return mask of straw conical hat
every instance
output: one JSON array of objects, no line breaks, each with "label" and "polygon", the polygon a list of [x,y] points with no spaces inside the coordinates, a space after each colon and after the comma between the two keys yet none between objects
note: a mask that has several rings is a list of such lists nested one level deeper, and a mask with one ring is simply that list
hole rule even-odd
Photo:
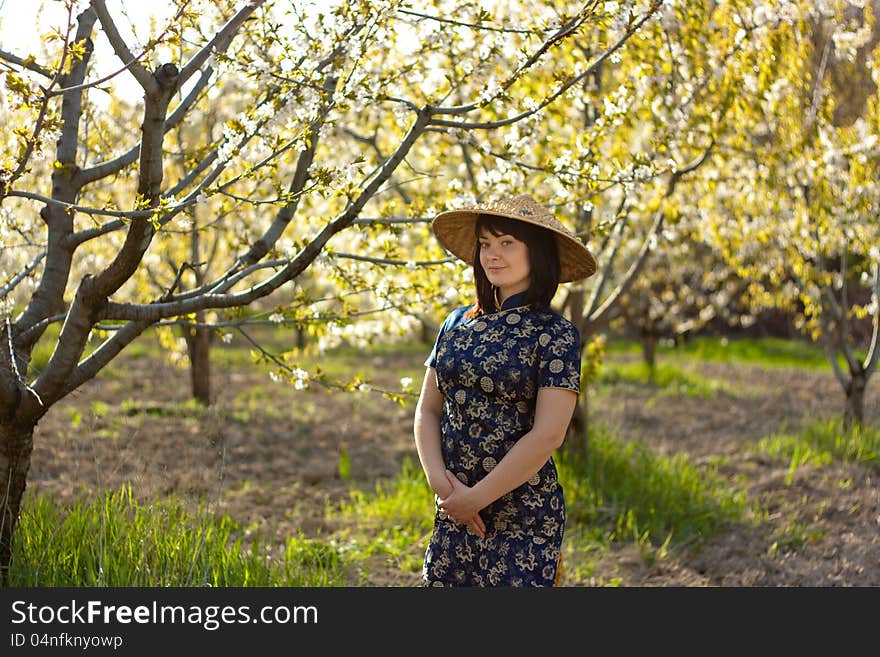
[{"label": "straw conical hat", "polygon": [[484,214],[509,218],[540,226],[555,233],[561,267],[560,284],[589,277],[596,272],[597,266],[594,256],[550,211],[526,194],[443,212],[437,215],[432,222],[433,231],[439,242],[455,256],[472,265],[476,246],[474,223],[479,215]]}]

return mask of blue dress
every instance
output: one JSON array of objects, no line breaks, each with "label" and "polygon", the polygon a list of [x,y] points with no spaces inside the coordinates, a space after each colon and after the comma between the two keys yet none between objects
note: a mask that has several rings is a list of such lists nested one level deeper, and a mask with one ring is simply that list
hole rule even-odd
[{"label": "blue dress", "polygon": [[[443,401],[441,420],[441,448],[446,467],[469,487],[485,476],[533,425],[538,388],[551,387],[579,391],[580,375],[579,333],[573,324],[554,311],[522,306],[523,293],[507,299],[500,310],[473,318],[464,317],[470,306],[454,310],[444,322],[426,366],[434,367]],[[423,584],[427,586],[553,586],[556,579],[565,522],[565,504],[554,461],[551,457],[532,478],[480,511],[486,527],[485,538],[475,536],[436,509],[433,530],[424,557]]]}]

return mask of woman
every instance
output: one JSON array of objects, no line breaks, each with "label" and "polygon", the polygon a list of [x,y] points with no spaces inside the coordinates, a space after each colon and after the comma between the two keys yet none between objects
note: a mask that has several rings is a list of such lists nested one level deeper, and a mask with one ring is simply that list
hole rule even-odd
[{"label": "woman", "polygon": [[564,499],[551,453],[561,445],[579,393],[580,347],[577,328],[549,307],[560,283],[586,278],[597,271],[592,255],[551,213],[526,194],[507,199],[438,214],[432,225],[437,240],[452,253],[474,267],[476,303],[453,311],[444,321],[426,365],[427,369],[414,419],[414,437],[422,467],[436,498],[434,528],[424,557],[423,584],[431,586],[552,586],[557,584],[565,517]]}]

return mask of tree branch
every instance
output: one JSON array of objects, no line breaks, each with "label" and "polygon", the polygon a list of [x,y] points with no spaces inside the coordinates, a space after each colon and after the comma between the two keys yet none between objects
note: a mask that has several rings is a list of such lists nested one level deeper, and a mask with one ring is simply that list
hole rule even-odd
[{"label": "tree branch", "polygon": [[[573,86],[593,73],[599,67],[633,35],[658,9],[660,3],[655,3],[649,11],[628,31],[612,46],[608,49],[582,73],[573,77],[534,108],[508,118],[496,121],[478,122],[453,121],[441,119],[432,120],[431,126],[442,126],[463,129],[477,129],[484,130],[498,128],[515,123],[537,113],[554,102]],[[436,107],[432,109],[435,114],[462,115],[489,104],[496,99],[509,88],[516,79],[524,72],[525,68],[521,67],[505,84],[496,96],[481,104],[477,103],[455,107]],[[563,28],[539,49],[537,53],[528,60],[532,63],[554,43],[567,35],[580,25],[568,27]]]},{"label": "tree branch", "polygon": [[300,153],[295,170],[288,189],[292,200],[280,208],[271,224],[261,237],[254,242],[248,252],[239,259],[241,264],[251,265],[263,258],[271,249],[283,233],[295,214],[300,201],[301,193],[308,179],[309,169],[313,163],[319,140],[321,129],[333,103],[333,97],[338,81],[338,77],[334,75],[325,77],[322,89],[324,96],[323,105],[318,115],[309,127],[310,138],[308,147]]},{"label": "tree branch", "polygon": [[[622,295],[631,287],[644,264],[648,255],[652,249],[652,242],[662,229],[665,218],[665,213],[661,204],[656,213],[653,224],[646,237],[638,254],[623,277],[619,285],[597,309],[590,309],[585,314],[584,320],[588,328],[587,332],[591,333],[607,319],[614,306]],[[663,197],[668,198],[672,196],[677,185],[683,176],[694,171],[705,162],[713,149],[714,145],[714,140],[700,156],[690,164],[672,173]]]},{"label": "tree branch", "polygon": [[[140,152],[141,144],[139,143],[124,154],[112,160],[97,164],[80,172],[79,179],[83,186],[90,183],[116,173],[137,160]],[[165,133],[179,125],[205,88],[213,72],[212,67],[207,67],[202,73],[200,78],[181,102],[169,116],[166,122]]]},{"label": "tree branch", "polygon": [[3,288],[0,288],[0,298],[4,298],[23,280],[32,272],[47,255],[47,251],[43,250],[20,272],[13,277]]},{"label": "tree branch", "polygon": [[415,261],[398,260],[372,257],[346,253],[337,253],[329,254],[334,257],[354,260],[376,264],[398,266],[414,267],[421,266],[434,266],[454,262],[458,259],[454,257],[449,257],[439,260]]},{"label": "tree branch", "polygon": [[[432,108],[436,115],[462,115],[484,107],[490,104],[510,89],[517,80],[523,75],[525,71],[537,62],[555,45],[576,31],[586,19],[587,8],[591,3],[594,7],[597,3],[593,1],[585,4],[574,16],[547,39],[501,84],[497,93],[491,98],[481,102],[473,102],[464,105]],[[434,121],[434,125],[442,125],[443,121]]]},{"label": "tree branch", "polygon": [[180,73],[180,83],[183,84],[214,54],[226,51],[244,23],[258,7],[264,4],[265,0],[249,0],[249,2],[238,11],[214,37],[197,52],[183,68]]},{"label": "tree branch", "polygon": [[606,284],[610,278],[614,263],[619,253],[622,237],[630,216],[628,212],[621,216],[627,198],[623,194],[615,216],[622,217],[615,223],[612,235],[609,236],[608,241],[614,243],[611,248],[610,255],[604,258],[605,263],[597,283],[591,293],[586,305],[585,317],[589,317],[593,313],[598,303]]},{"label": "tree branch", "polygon": [[365,204],[389,177],[410,150],[431,119],[429,110],[422,110],[398,147],[386,160],[380,171],[363,190],[356,200],[348,205],[342,213],[324,227],[313,240],[278,272],[268,279],[239,293],[226,293],[232,286],[237,271],[226,272],[208,291],[201,291],[198,296],[145,305],[107,303],[101,314],[102,319],[116,319],[142,321],[152,323],[161,319],[212,308],[227,308],[247,305],[255,300],[266,296],[297,276],[308,267],[321,252],[331,237],[352,224]]},{"label": "tree branch", "polygon": [[[15,325],[15,346],[26,350],[32,343],[23,343],[19,337],[20,333],[58,310],[64,305],[63,296],[68,281],[72,260],[72,252],[66,248],[64,240],[72,232],[72,217],[63,206],[67,203],[72,203],[79,191],[73,180],[77,166],[76,161],[78,138],[82,114],[83,91],[71,91],[64,94],[61,105],[61,137],[56,143],[56,160],[60,166],[53,168],[51,175],[52,184],[51,203],[47,202],[40,213],[47,227],[47,249],[46,262],[40,282],[23,313],[17,319]],[[81,60],[73,62],[69,72],[64,77],[65,81],[76,84],[84,80],[92,52],[91,34],[97,17],[90,8],[79,14],[75,41],[87,43]],[[34,334],[33,339],[38,339],[40,334]]]},{"label": "tree branch", "polygon": [[105,0],[90,0],[91,6],[96,13],[104,31],[114,51],[125,67],[129,69],[135,78],[147,94],[152,95],[158,93],[159,89],[156,81],[152,74],[138,61],[147,51],[136,57],[132,54],[117,28],[106,7]]},{"label": "tree branch", "polygon": [[492,31],[502,33],[520,34],[531,35],[536,34],[536,31],[523,29],[508,28],[489,26],[465,22],[409,10],[401,9],[397,9],[397,13],[412,16],[421,19],[425,19],[447,24],[465,27],[480,31]]},{"label": "tree branch", "polygon": [[75,390],[84,383],[95,376],[108,364],[127,346],[132,342],[145,330],[150,326],[150,322],[130,322],[112,336],[75,368],[64,387],[57,392],[59,399]]},{"label": "tree branch", "polygon": [[9,52],[0,49],[0,60],[4,60],[21,67],[41,75],[52,80],[56,74],[53,71],[37,64],[30,58],[23,59]]}]

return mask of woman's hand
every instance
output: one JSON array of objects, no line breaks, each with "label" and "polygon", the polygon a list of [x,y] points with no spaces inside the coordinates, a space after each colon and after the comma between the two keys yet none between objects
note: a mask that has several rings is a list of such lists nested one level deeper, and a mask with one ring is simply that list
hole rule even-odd
[{"label": "woman's hand", "polygon": [[479,513],[480,508],[471,493],[472,489],[458,480],[452,472],[446,469],[446,477],[451,490],[445,497],[438,495],[438,506],[453,522],[466,525],[469,531],[481,538],[485,537],[485,524]]}]

